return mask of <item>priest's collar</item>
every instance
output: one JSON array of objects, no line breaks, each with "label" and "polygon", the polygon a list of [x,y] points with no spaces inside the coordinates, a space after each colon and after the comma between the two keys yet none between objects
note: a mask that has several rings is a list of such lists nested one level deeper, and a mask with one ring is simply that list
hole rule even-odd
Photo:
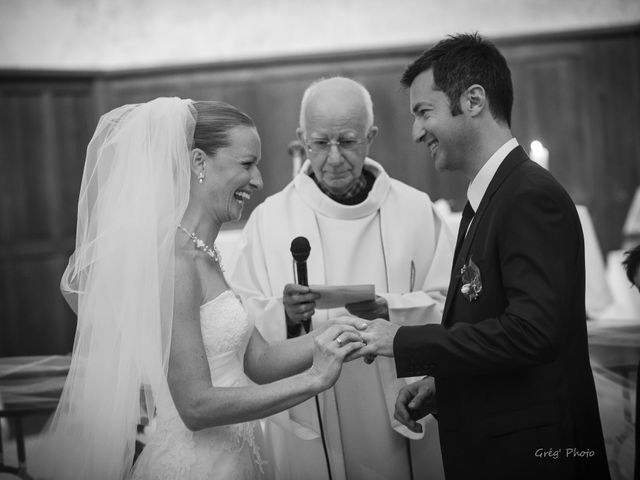
[{"label": "priest's collar", "polygon": [[322,191],[311,176],[312,171],[310,161],[307,159],[294,179],[293,184],[301,199],[316,213],[327,217],[348,220],[361,218],[376,213],[385,200],[391,187],[391,180],[380,164],[367,157],[363,169],[373,176],[373,184],[360,192],[363,199],[360,203],[345,204],[335,200]]},{"label": "priest's collar", "polygon": [[322,191],[325,194],[333,200],[344,205],[356,205],[363,202],[367,197],[372,188],[375,181],[375,176],[365,168],[363,168],[361,176],[347,189],[347,191],[339,195],[333,193],[326,188],[315,176],[313,172],[310,173],[310,177]]}]

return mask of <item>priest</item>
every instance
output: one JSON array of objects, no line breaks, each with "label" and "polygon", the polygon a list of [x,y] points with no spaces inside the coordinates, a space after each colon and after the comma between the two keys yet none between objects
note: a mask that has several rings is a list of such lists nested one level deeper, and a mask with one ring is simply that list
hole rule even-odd
[{"label": "priest", "polygon": [[[454,238],[427,195],[389,176],[382,165],[367,156],[377,133],[370,94],[363,85],[345,77],[333,77],[312,83],[303,95],[297,134],[307,151],[307,159],[291,183],[256,208],[244,228],[237,264],[230,281],[264,337],[271,342],[304,333],[300,326],[302,321],[311,320],[312,328],[346,312],[344,308],[322,310],[316,307],[317,296],[306,287],[294,284],[290,243],[295,237],[305,236],[312,249],[307,261],[309,284],[330,285],[374,284],[377,295],[373,301],[347,305],[349,312],[364,318],[385,318],[399,325],[440,323],[452,259]],[[443,478],[436,420],[427,417],[424,434],[414,434],[393,418],[395,399],[400,388],[413,380],[397,378],[393,359],[376,358],[372,367],[359,360],[345,364],[340,378],[334,387],[319,397],[322,431],[315,403],[311,401],[269,419],[266,429],[276,453],[276,466],[280,478],[384,479]],[[326,445],[323,449],[322,432]]]}]

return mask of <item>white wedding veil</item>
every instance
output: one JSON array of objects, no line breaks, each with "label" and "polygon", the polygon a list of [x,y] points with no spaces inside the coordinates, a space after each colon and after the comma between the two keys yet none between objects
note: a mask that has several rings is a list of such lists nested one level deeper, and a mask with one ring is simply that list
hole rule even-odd
[{"label": "white wedding veil", "polygon": [[189,161],[197,115],[192,101],[175,98],[160,98],[147,103],[123,106],[103,115],[88,146],[78,205],[76,248],[62,277],[61,289],[79,315],[70,369],[58,407],[29,462],[30,469],[37,477],[70,480],[116,480],[127,477],[132,464],[137,426],[144,411],[151,417],[154,411],[153,395],[166,380],[174,299],[174,253],[176,228],[188,204],[190,177]]}]

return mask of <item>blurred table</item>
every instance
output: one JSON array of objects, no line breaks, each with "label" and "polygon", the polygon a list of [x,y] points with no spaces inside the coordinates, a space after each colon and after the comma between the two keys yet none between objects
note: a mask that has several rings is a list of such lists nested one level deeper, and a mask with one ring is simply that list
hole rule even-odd
[{"label": "blurred table", "polygon": [[29,415],[48,413],[54,410],[60,397],[70,364],[71,356],[30,356],[4,357],[0,358],[0,419],[5,418],[12,420],[14,428],[18,458],[18,467],[4,466],[2,445],[1,424],[0,425],[0,472],[8,472],[30,479],[26,471],[26,456],[22,420]]},{"label": "blurred table", "polygon": [[611,475],[613,480],[633,478],[634,464],[636,459],[637,385],[638,366],[640,361],[640,318],[635,321],[591,321],[587,322],[588,330],[590,356],[593,371]]}]

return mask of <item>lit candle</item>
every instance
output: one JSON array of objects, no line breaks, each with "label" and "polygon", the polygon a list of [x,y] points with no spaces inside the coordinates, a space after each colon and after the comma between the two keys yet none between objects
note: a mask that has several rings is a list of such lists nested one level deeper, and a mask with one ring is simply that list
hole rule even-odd
[{"label": "lit candle", "polygon": [[550,168],[548,164],[549,153],[548,149],[544,147],[542,143],[537,140],[531,141],[529,155],[531,159],[546,169]]},{"label": "lit candle", "polygon": [[292,157],[292,178],[295,178],[296,176],[299,172],[301,168],[302,164],[302,158],[300,155],[296,155]]}]

